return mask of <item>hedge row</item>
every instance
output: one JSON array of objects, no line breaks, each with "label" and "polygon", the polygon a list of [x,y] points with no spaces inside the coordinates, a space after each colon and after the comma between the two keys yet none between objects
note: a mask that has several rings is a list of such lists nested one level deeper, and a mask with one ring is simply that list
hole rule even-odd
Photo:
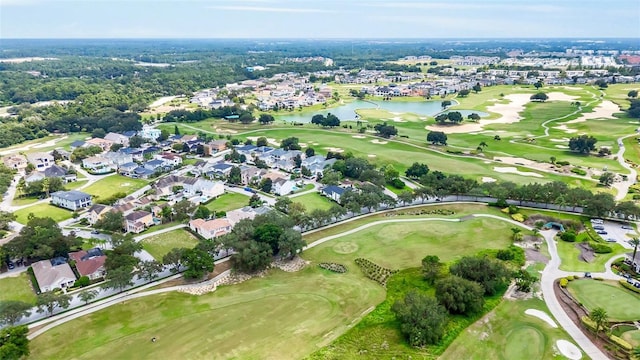
[{"label": "hedge row", "polygon": [[319,266],[320,267],[327,270],[338,273],[346,273],[347,269],[344,265],[336,263],[320,263]]},{"label": "hedge row", "polygon": [[637,293],[640,293],[640,289],[635,287],[634,285],[630,284],[625,280],[620,279],[619,282],[625,288]]},{"label": "hedge row", "polygon": [[380,266],[366,259],[362,258],[356,258],[354,261],[360,268],[367,277],[379,283],[380,285],[385,286],[388,279],[393,274],[398,272],[398,270],[393,270],[386,268]]}]

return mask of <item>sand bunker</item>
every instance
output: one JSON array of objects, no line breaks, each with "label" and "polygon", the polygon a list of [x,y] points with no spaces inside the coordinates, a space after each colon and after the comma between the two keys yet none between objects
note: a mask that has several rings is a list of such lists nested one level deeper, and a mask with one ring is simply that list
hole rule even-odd
[{"label": "sand bunker", "polygon": [[559,340],[555,343],[558,349],[562,355],[571,360],[578,360],[582,358],[582,354],[580,350],[577,346],[570,342],[565,340]]},{"label": "sand bunker", "polygon": [[376,139],[370,141],[373,143],[376,144],[385,144],[389,143],[387,141],[383,141]]},{"label": "sand bunker", "polygon": [[539,177],[543,177],[543,176],[537,173],[531,172],[524,172],[520,171],[515,167],[494,167],[493,170],[500,173],[511,173],[520,175],[525,176]]},{"label": "sand bunker", "polygon": [[404,120],[399,116],[396,116],[390,119],[391,120],[395,122],[407,122]]},{"label": "sand bunker", "polygon": [[362,139],[366,138],[366,136],[360,135],[355,135],[351,137],[354,137],[352,138]]},{"label": "sand bunker", "polygon": [[598,106],[593,109],[593,112],[583,114],[581,117],[576,119],[565,122],[567,124],[578,123],[593,119],[614,119],[616,118],[612,115],[621,111],[618,105],[610,101],[606,100],[606,101],[601,102]]},{"label": "sand bunker", "polygon": [[498,181],[494,178],[490,177],[482,177],[481,181],[484,183],[490,183]]},{"label": "sand bunker", "polygon": [[563,145],[555,145],[556,148],[565,149],[569,149],[569,146]]},{"label": "sand bunker", "polygon": [[555,328],[559,327],[557,325],[551,317],[546,313],[542,311],[535,309],[526,309],[525,314],[532,316],[533,316],[542,320],[551,326],[551,327]]},{"label": "sand bunker", "polygon": [[370,158],[374,158],[378,155],[372,154],[368,154],[368,157]]},{"label": "sand bunker", "polygon": [[[510,102],[503,104],[497,103],[487,107],[487,111],[501,114],[502,116],[495,120],[480,119],[477,123],[471,124],[466,124],[455,126],[441,126],[435,125],[425,127],[428,130],[442,131],[446,133],[464,133],[481,131],[484,125],[493,124],[511,124],[519,121],[523,118],[518,114],[523,111],[526,104],[531,102],[531,94],[510,94],[503,97]],[[548,101],[574,101],[577,97],[558,92],[547,93]]]},{"label": "sand bunker", "polygon": [[336,153],[341,153],[345,151],[341,148],[329,147],[325,147],[324,149],[328,150],[328,151]]},{"label": "sand bunker", "polygon": [[565,143],[571,140],[568,138],[564,138],[560,139],[548,139],[553,142],[558,142]]},{"label": "sand bunker", "polygon": [[579,131],[575,129],[571,129],[569,128],[564,124],[552,128],[559,130],[561,130],[565,132],[570,134],[578,132]]},{"label": "sand bunker", "polygon": [[[280,142],[276,141],[276,139],[272,138],[267,138],[267,143],[272,145],[279,146],[280,146]],[[248,137],[246,138],[252,141],[255,142],[257,141],[259,137],[255,136],[251,137]],[[302,142],[300,145],[302,146]],[[306,147],[306,144],[305,145]]]},{"label": "sand bunker", "polygon": [[537,164],[536,162],[528,159],[515,157],[494,157],[494,160],[500,161],[506,164],[517,165],[531,166]]}]

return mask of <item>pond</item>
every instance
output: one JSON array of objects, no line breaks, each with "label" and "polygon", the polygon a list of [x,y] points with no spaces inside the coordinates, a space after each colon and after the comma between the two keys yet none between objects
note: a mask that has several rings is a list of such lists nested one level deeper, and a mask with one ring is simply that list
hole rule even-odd
[{"label": "pond", "polygon": [[[364,101],[357,100],[334,108],[321,110],[313,112],[287,112],[274,115],[277,119],[289,122],[307,123],[311,121],[312,115],[321,114],[325,116],[329,113],[333,114],[343,121],[357,119],[356,109],[373,109],[378,108],[396,113],[412,113],[424,116],[432,116],[442,111],[441,101],[426,101],[404,102],[365,101]],[[481,116],[487,116],[488,114],[479,111],[461,110],[454,110],[461,112],[464,117],[473,112]],[[454,105],[457,103],[453,101]]]}]

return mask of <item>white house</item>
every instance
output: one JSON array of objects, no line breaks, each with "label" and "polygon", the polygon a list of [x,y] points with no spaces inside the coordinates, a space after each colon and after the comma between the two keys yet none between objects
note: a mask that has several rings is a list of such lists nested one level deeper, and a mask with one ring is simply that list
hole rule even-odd
[{"label": "white house", "polygon": [[104,157],[100,156],[92,156],[82,160],[82,164],[83,168],[89,171],[94,174],[103,174],[111,172],[115,170],[115,167],[112,162],[108,159]]},{"label": "white house", "polygon": [[195,195],[199,193],[209,198],[214,198],[224,194],[224,183],[220,181],[213,181],[197,178],[195,182],[191,181],[185,181],[183,185],[184,190],[187,194],[191,195]]},{"label": "white house", "polygon": [[145,139],[156,140],[161,134],[161,130],[152,127],[147,125],[144,125],[142,130],[138,133],[138,135]]},{"label": "white house", "polygon": [[206,221],[202,219],[194,219],[189,222],[190,229],[206,239],[210,239],[226,234],[230,232],[232,228],[231,224],[228,220],[224,219],[218,219],[210,220]]},{"label": "white house", "polygon": [[74,211],[84,208],[92,206],[91,195],[80,191],[73,190],[71,191],[61,191],[55,192],[51,194],[51,203],[58,206]]},{"label": "white house", "polygon": [[27,154],[27,158],[28,162],[34,165],[36,170],[40,171],[45,169],[54,164],[54,160],[53,156],[47,153],[37,152],[33,153]]},{"label": "white house", "polygon": [[39,287],[42,292],[51,291],[58,288],[62,289],[72,286],[76,280],[76,276],[67,262],[59,265],[53,266],[51,260],[42,260],[31,265],[33,271]]},{"label": "white house", "polygon": [[341,198],[344,193],[345,193],[346,189],[333,185],[329,185],[331,186],[327,186],[321,190],[321,194],[339,203],[341,202]]},{"label": "white house", "polygon": [[295,190],[296,186],[296,185],[295,181],[281,178],[276,180],[273,183],[273,192],[276,194],[281,196],[289,194]]},{"label": "white house", "polygon": [[123,145],[123,147],[128,147],[129,145],[129,138],[126,136],[121,134],[110,132],[103,138],[112,142]]}]

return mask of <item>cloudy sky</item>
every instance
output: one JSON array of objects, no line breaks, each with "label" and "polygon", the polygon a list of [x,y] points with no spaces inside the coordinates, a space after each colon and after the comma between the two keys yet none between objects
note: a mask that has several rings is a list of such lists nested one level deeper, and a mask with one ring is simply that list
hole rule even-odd
[{"label": "cloudy sky", "polygon": [[431,38],[576,37],[580,38],[607,37],[640,37],[640,0],[634,0],[426,0],[235,0],[0,0],[0,38]]}]

